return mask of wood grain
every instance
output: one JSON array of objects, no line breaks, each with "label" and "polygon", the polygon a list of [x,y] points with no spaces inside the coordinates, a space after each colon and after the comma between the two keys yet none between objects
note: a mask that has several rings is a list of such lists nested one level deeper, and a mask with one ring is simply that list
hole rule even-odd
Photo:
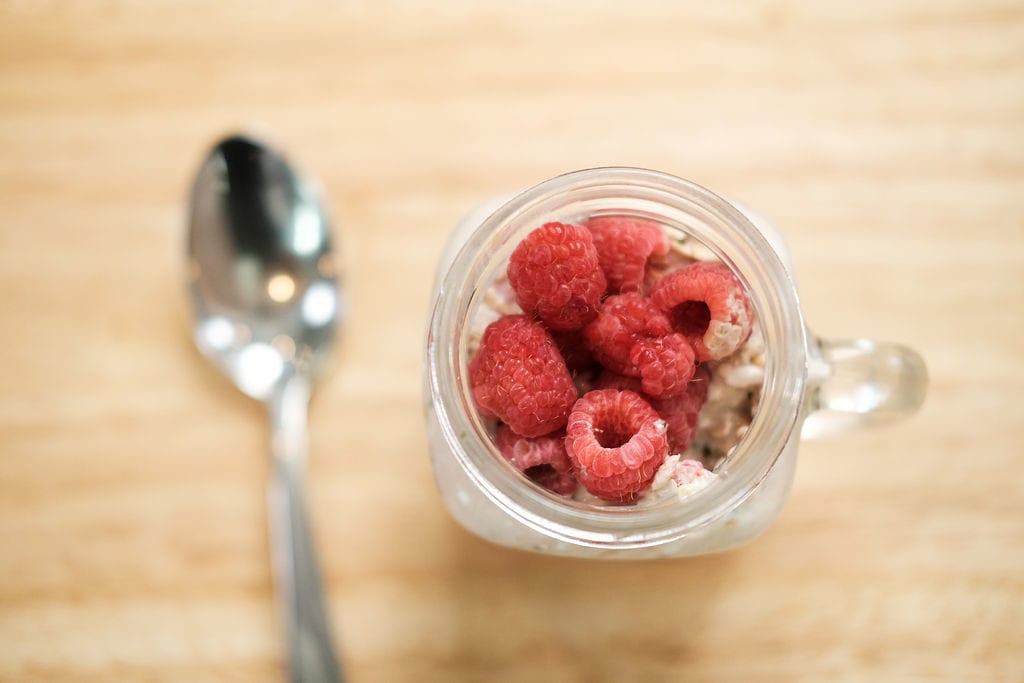
[{"label": "wood grain", "polygon": [[[282,653],[272,609],[263,504],[267,437],[260,409],[210,371],[191,347],[183,288],[183,198],[193,170],[213,137],[238,127],[266,132],[324,184],[340,229],[352,286],[352,314],[333,373],[312,406],[312,503],[333,613],[353,681],[551,680],[556,681],[1024,681],[1024,297],[1024,5],[1008,1],[665,3],[473,3],[350,2],[259,7],[254,3],[0,2],[0,675],[4,681],[274,681],[282,678]],[[641,165],[675,173],[752,204],[783,226],[795,250],[807,318],[824,335],[889,338],[919,348],[930,364],[933,386],[922,414],[898,426],[805,445],[791,498],[778,524],[753,544],[722,556],[668,563],[588,563],[533,556],[487,545],[463,532],[445,514],[431,480],[421,416],[421,341],[434,262],[449,229],[474,203],[572,169],[607,164]]]}]

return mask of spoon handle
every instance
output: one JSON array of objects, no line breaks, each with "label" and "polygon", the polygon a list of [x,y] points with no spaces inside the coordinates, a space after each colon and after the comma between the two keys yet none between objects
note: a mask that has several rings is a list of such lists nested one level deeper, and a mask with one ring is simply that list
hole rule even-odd
[{"label": "spoon handle", "polygon": [[272,430],[273,473],[268,492],[270,535],[277,602],[286,629],[290,678],[291,683],[341,683],[342,677],[334,650],[314,545],[307,518],[305,498],[305,460],[307,448],[307,414],[310,388],[308,379],[297,373],[285,381],[268,401]]}]

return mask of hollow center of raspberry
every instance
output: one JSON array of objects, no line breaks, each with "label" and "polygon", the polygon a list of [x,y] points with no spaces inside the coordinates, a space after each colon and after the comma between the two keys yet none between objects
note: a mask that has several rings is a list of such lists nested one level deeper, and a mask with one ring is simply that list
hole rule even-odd
[{"label": "hollow center of raspberry", "polygon": [[707,331],[711,318],[710,309],[704,301],[689,301],[676,306],[672,311],[673,328],[687,337],[700,337]]},{"label": "hollow center of raspberry", "polygon": [[604,448],[612,449],[621,447],[629,441],[632,435],[619,428],[614,425],[607,425],[595,428],[594,433],[599,445]]}]

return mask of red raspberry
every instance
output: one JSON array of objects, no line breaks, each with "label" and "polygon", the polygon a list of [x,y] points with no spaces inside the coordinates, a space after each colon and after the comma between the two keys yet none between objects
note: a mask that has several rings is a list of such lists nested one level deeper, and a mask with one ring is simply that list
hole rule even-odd
[{"label": "red raspberry", "polygon": [[643,392],[654,399],[667,399],[682,394],[693,376],[695,367],[693,348],[683,335],[676,333],[655,339],[642,339],[633,346],[630,355],[631,362],[639,369]]},{"label": "red raspberry", "polygon": [[533,230],[513,251],[506,274],[516,294],[519,305],[526,314],[538,316],[551,330],[571,330],[580,328],[596,316],[597,307],[606,288],[606,279],[600,267],[590,231],[580,226],[552,222]]},{"label": "red raspberry", "polygon": [[671,453],[682,453],[687,450],[695,434],[698,418],[707,396],[710,379],[710,373],[705,365],[699,365],[696,370],[684,393],[673,398],[652,402],[652,405],[667,423],[667,435]]},{"label": "red raspberry", "polygon": [[575,467],[577,479],[590,493],[606,500],[625,502],[635,501],[639,494],[649,486],[667,454],[668,446],[665,423],[645,400],[634,392],[609,389],[591,391],[575,403],[569,418],[566,433],[566,449]]},{"label": "red raspberry", "polygon": [[645,273],[644,287],[646,292],[650,292],[654,285],[656,283],[665,276],[677,270],[687,266],[698,260],[671,248],[665,256],[656,259],[652,259]]},{"label": "red raspberry", "polygon": [[600,307],[597,318],[583,329],[583,339],[597,361],[607,368],[626,376],[639,376],[639,370],[630,359],[632,347],[641,339],[662,337],[672,332],[668,317],[663,314],[647,299],[636,293],[609,296]]},{"label": "red raspberry", "polygon": [[665,276],[652,286],[649,299],[670,318],[673,328],[687,337],[693,347],[698,361],[717,360],[732,354],[749,336],[753,314],[743,287],[726,264],[714,262],[697,262]]},{"label": "red raspberry", "polygon": [[[650,404],[667,423],[667,434],[670,453],[684,453],[689,446],[695,433],[700,411],[706,399],[711,375],[706,365],[699,365],[696,369],[693,378],[689,381],[685,392],[675,397],[662,400],[649,400]],[[595,389],[614,389],[641,392],[641,380],[634,378],[625,377],[606,370],[598,378],[595,383]]]},{"label": "red raspberry", "polygon": [[572,495],[576,490],[578,485],[572,473],[572,463],[565,450],[564,434],[560,434],[531,438],[519,436],[506,425],[501,425],[497,430],[495,442],[500,452],[514,467],[540,486],[563,495]]},{"label": "red raspberry", "polygon": [[581,372],[590,369],[594,362],[592,355],[585,345],[580,331],[553,331],[551,334],[571,373]]},{"label": "red raspberry", "polygon": [[669,245],[666,235],[658,224],[650,221],[611,216],[588,219],[585,224],[592,234],[601,267],[606,277],[610,292],[640,291],[644,279],[646,262],[651,255],[664,256],[668,251]]},{"label": "red raspberry", "polygon": [[498,417],[520,435],[532,437],[547,434],[564,426],[577,393],[565,364],[552,338],[540,324],[523,315],[502,316],[488,326],[483,335],[479,349],[469,364],[470,383],[474,398],[484,417]]},{"label": "red raspberry", "polygon": [[594,389],[615,389],[620,391],[627,390],[642,394],[641,380],[637,378],[627,377],[609,370],[604,370],[594,383]]}]

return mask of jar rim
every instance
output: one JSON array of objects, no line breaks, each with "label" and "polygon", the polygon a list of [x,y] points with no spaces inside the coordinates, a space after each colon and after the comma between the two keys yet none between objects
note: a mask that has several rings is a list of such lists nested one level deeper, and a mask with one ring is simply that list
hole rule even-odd
[{"label": "jar rim", "polygon": [[[654,170],[626,167],[601,167],[569,172],[540,183],[511,198],[482,221],[456,255],[440,283],[428,333],[427,356],[430,397],[446,442],[463,470],[493,503],[523,524],[547,536],[578,545],[608,548],[648,547],[674,541],[701,528],[735,508],[753,492],[775,464],[798,425],[806,384],[807,336],[794,283],[776,251],[745,215],[724,199],[693,182]],[[720,475],[706,488],[684,498],[659,505],[599,507],[561,497],[532,485],[503,459],[486,433],[468,389],[465,325],[459,324],[459,315],[470,311],[488,269],[501,262],[502,247],[508,252],[511,235],[542,223],[537,217],[600,202],[665,223],[676,224],[714,251],[734,272],[747,291],[762,328],[766,349],[765,377],[759,409],[746,434],[716,472]]]}]

